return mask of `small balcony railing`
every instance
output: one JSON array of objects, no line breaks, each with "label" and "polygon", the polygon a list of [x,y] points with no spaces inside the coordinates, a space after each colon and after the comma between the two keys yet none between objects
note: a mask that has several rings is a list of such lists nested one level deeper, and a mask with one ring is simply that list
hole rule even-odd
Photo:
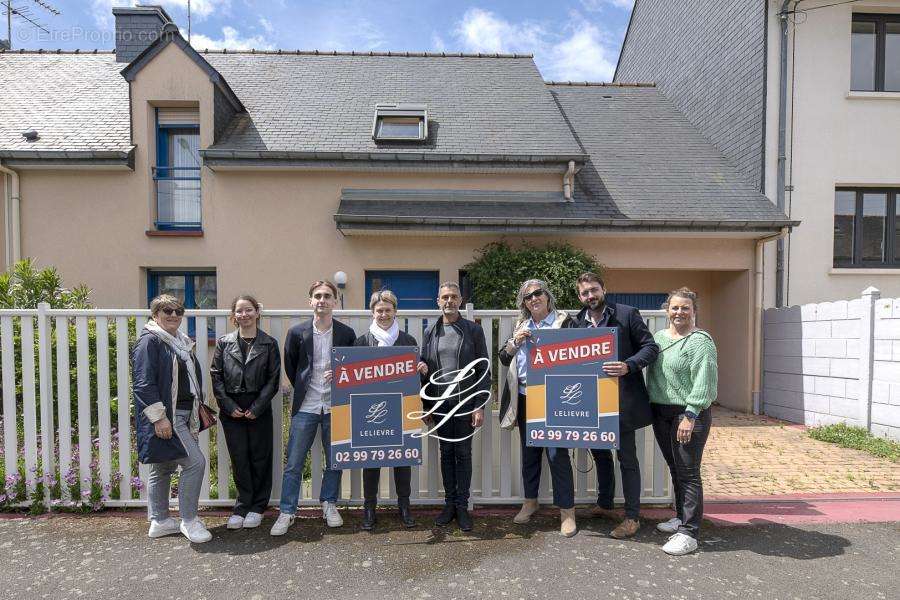
[{"label": "small balcony railing", "polygon": [[159,230],[201,230],[201,180],[199,167],[181,167],[153,166],[152,171],[156,187],[157,201],[157,217],[154,226]]}]

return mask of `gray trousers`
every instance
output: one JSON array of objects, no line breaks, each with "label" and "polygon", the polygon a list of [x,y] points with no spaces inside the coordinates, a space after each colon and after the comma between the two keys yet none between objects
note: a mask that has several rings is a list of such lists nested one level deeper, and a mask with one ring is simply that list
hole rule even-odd
[{"label": "gray trousers", "polygon": [[174,435],[178,436],[188,453],[187,457],[174,461],[151,464],[148,485],[148,511],[150,520],[163,521],[169,517],[169,505],[171,493],[171,478],[178,466],[182,466],[178,484],[178,505],[181,518],[185,521],[191,521],[197,517],[199,499],[206,463],[198,443],[191,434],[188,423],[191,411],[185,410],[175,410]]}]

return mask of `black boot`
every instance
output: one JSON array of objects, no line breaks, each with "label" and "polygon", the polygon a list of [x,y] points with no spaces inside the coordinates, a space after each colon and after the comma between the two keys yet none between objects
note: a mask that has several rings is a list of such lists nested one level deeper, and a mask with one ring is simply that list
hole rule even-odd
[{"label": "black boot", "polygon": [[445,526],[451,523],[453,519],[457,516],[457,509],[454,503],[446,503],[442,511],[435,520],[435,524],[439,526]]},{"label": "black boot", "polygon": [[401,521],[405,527],[410,528],[417,526],[410,512],[410,502],[408,497],[405,498],[398,498],[398,507]]},{"label": "black boot", "polygon": [[456,519],[461,531],[468,532],[473,529],[473,522],[466,506],[458,506],[456,509]]},{"label": "black boot", "polygon": [[368,531],[374,529],[376,521],[375,504],[366,502],[364,506],[364,513],[361,528]]}]

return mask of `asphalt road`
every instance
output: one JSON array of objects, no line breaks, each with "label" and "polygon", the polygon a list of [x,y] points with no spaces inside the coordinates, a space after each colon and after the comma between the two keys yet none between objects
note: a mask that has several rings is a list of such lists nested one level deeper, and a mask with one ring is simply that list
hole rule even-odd
[{"label": "asphalt road", "polygon": [[328,530],[319,517],[299,518],[286,537],[269,537],[270,516],[258,530],[226,531],[223,517],[205,519],[215,538],[209,543],[193,546],[180,536],[148,540],[145,521],[134,516],[65,517],[0,519],[0,547],[4,563],[0,573],[0,597],[13,599],[62,598],[266,599],[429,598],[651,599],[756,598],[774,599],[815,598],[890,600],[900,597],[897,574],[900,545],[900,524],[828,524],[789,526],[760,521],[751,526],[705,526],[700,552],[686,557],[669,557],[660,550],[665,537],[655,532],[650,521],[632,541],[617,541],[606,536],[613,523],[580,517],[581,531],[571,540],[558,535],[558,519],[549,511],[528,526],[515,526],[508,515],[480,517],[472,534],[423,526],[403,531],[390,511],[380,516],[375,533],[360,532],[358,512],[346,511],[344,528]]}]

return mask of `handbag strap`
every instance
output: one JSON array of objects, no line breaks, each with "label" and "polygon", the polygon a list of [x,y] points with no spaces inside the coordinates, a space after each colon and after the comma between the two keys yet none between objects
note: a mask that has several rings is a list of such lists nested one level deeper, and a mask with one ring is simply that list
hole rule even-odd
[{"label": "handbag strap", "polygon": [[700,333],[712,341],[712,338],[705,332],[699,329],[693,331],[686,336],[672,343],[665,348],[659,351],[659,355],[666,351],[679,344],[685,342],[689,338],[695,334]]}]

